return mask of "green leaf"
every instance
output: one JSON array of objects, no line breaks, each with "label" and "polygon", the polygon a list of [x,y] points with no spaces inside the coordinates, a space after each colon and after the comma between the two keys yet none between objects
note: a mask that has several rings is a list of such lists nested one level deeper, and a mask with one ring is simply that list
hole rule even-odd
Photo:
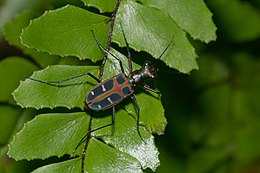
[{"label": "green leaf", "polygon": [[[60,157],[66,154],[72,154],[72,152],[79,141],[86,133],[88,126],[89,116],[86,116],[86,112],[80,112],[76,113],[67,113],[45,114],[39,115],[35,118],[24,125],[23,129],[18,133],[16,135],[11,143],[10,142],[9,148],[8,155],[17,160],[28,159],[26,160],[39,159],[45,159],[52,156],[56,156]],[[77,151],[81,151],[80,149]]]},{"label": "green leaf", "polygon": [[[97,82],[90,77],[86,75],[79,78],[66,82],[59,87],[50,85],[43,83],[27,79],[21,83],[19,87],[15,90],[13,94],[15,99],[19,105],[26,108],[31,107],[38,109],[42,108],[46,108],[65,107],[70,109],[75,107],[84,108],[84,103],[85,97],[87,93]],[[80,66],[58,65],[50,66],[43,70],[34,73],[31,77],[35,79],[50,81],[56,81],[72,77],[76,75],[83,74],[87,72],[97,75],[98,68],[93,66]]]},{"label": "green leaf", "polygon": [[123,172],[128,173],[139,173],[143,172],[139,163],[136,159],[132,157],[127,154],[120,152],[116,150],[110,146],[106,145],[98,140],[92,139],[89,144],[87,153],[86,154],[86,158],[90,158],[85,160],[86,166],[87,164],[86,170],[89,172],[94,172],[101,173],[105,172],[112,173],[119,173]]},{"label": "green leaf", "polygon": [[69,55],[78,57],[80,59],[91,59],[92,61],[96,61],[101,59],[103,55],[96,43],[91,33],[92,29],[101,43],[105,43],[108,31],[108,24],[109,18],[89,12],[88,11],[72,5],[68,5],[62,8],[46,12],[40,17],[32,21],[28,27],[24,29],[21,35],[22,43],[30,48],[34,48],[38,50],[48,52],[48,53],[63,56],[69,56]]},{"label": "green leaf", "polygon": [[30,75],[33,71],[37,69],[37,67],[31,63],[26,60],[25,60],[20,57],[10,57],[0,61],[0,82],[1,80],[0,87],[0,101],[12,103],[13,99],[11,94],[15,88],[19,85],[20,80],[22,80],[26,77]]},{"label": "green leaf", "polygon": [[212,19],[212,14],[209,10],[205,4],[203,0],[198,0],[194,1],[188,0],[165,0],[161,1],[153,0],[141,0],[141,2],[148,6],[156,8],[161,10],[168,14],[176,23],[177,25],[185,31],[189,33],[194,39],[198,39],[207,43],[213,40],[216,40],[216,27],[213,22]]},{"label": "green leaf", "polygon": [[[142,171],[137,161],[131,157],[123,153],[114,150],[113,148],[106,145],[96,140],[91,140],[89,145],[89,149],[87,153],[87,157],[91,157],[93,159],[89,159],[89,162],[86,162],[88,172],[103,173],[103,172],[112,173],[121,173],[122,171],[125,173],[141,173]],[[68,173],[76,173],[81,171],[80,167],[81,161],[79,158],[75,158],[77,159],[73,159],[59,163],[57,163],[49,165],[39,168],[32,172],[33,173],[61,173],[59,172]],[[96,152],[91,152],[91,151],[95,151]]]},{"label": "green leaf", "polygon": [[120,44],[121,46],[125,44],[119,22],[121,22],[126,35],[126,38],[130,45],[130,47],[138,51],[142,50],[150,53],[153,57],[158,58],[162,53],[170,42],[172,37],[174,36],[173,41],[169,48],[162,57],[161,60],[165,62],[169,66],[178,70],[184,73],[189,73],[193,69],[197,69],[198,67],[195,59],[196,55],[194,49],[188,40],[185,34],[172,20],[169,16],[162,12],[157,10],[140,4],[129,0],[121,2],[116,20],[115,30],[113,36],[113,41]]},{"label": "green leaf", "polygon": [[[164,134],[164,131],[167,123],[164,112],[164,109],[160,99],[159,98],[158,94],[152,93],[153,92],[143,91],[142,89],[141,93],[136,95],[137,99],[137,101],[141,110],[140,113],[140,122],[143,122],[143,125],[149,129],[152,133],[155,133],[160,135]],[[126,108],[129,113],[134,113],[136,112],[134,107],[132,103],[131,105],[127,105],[128,107]]]},{"label": "green leaf", "polygon": [[81,162],[80,158],[75,158],[77,159],[73,159],[66,161],[58,163],[56,163],[41,167],[33,171],[32,173],[64,173],[77,173],[81,172],[80,166]]},{"label": "green leaf", "polygon": [[114,0],[105,0],[107,1],[101,0],[82,0],[80,1],[84,2],[85,5],[94,7],[99,9],[101,13],[107,12],[111,12],[114,11],[115,5],[116,5],[116,1]]},{"label": "green leaf", "polygon": [[17,47],[21,49],[25,54],[29,55],[39,64],[43,67],[47,66],[49,64],[53,64],[57,62],[57,56],[49,55],[48,53],[40,52],[37,51],[33,49],[30,49],[21,44],[20,34],[21,34],[23,28],[27,26],[28,25],[30,20],[36,17],[36,16],[33,12],[29,11],[26,11],[22,13],[18,15],[17,15],[15,19],[5,24],[4,29],[5,37],[9,44]]},{"label": "green leaf", "polygon": [[[102,138],[105,143],[110,145],[114,147],[118,150],[122,152],[127,153],[132,156],[136,158],[141,164],[143,169],[149,168],[155,171],[155,170],[159,164],[159,160],[158,155],[159,153],[154,143],[154,138],[150,132],[146,128],[141,125],[139,126],[142,138],[147,142],[145,143],[143,142],[138,134],[137,129],[136,118],[130,115],[124,110],[118,106],[115,116],[115,125],[104,129],[93,132],[92,135],[98,138]],[[95,115],[96,118],[93,122],[93,129],[103,126],[107,124],[111,123],[111,116],[107,116],[102,118],[98,118],[99,114]],[[111,114],[113,112],[110,110]]]},{"label": "green leaf", "polygon": [[[141,170],[140,161],[144,169],[148,167],[155,169],[158,165],[158,150],[154,147],[153,138],[150,133],[141,127],[141,131],[145,139],[149,139],[145,145],[139,137],[136,130],[136,122],[134,118],[130,116],[122,109],[119,114],[118,118],[114,127],[104,129],[95,132],[94,136],[103,138],[108,143],[106,144],[100,142],[92,138],[89,144],[86,156],[86,161],[87,169],[97,169],[100,165],[105,164],[101,167],[111,172],[116,172],[117,169],[129,171],[140,172]],[[78,142],[86,133],[89,119],[85,112],[77,112],[79,113],[55,114],[45,114],[39,115],[31,121],[26,124],[23,128],[14,138],[10,145],[10,149],[8,155],[17,160],[25,159],[29,160],[34,159],[44,159],[55,155],[59,157],[65,154],[71,154]],[[94,118],[93,124],[93,128],[100,127],[108,123],[106,121],[112,117],[106,117],[104,118]],[[44,169],[50,169],[51,165],[38,169],[37,171]],[[111,168],[109,162],[115,162],[116,166]],[[82,145],[77,151],[78,155],[82,150]],[[59,164],[57,165],[57,169],[61,169]],[[113,128],[115,132],[111,134]],[[113,148],[107,144],[109,144],[116,148]],[[137,161],[134,157],[138,159]]]}]

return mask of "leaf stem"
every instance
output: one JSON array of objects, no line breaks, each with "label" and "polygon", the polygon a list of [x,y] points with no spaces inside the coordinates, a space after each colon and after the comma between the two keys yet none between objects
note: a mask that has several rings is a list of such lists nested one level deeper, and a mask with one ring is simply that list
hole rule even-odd
[{"label": "leaf stem", "polygon": [[111,47],[112,37],[114,25],[117,12],[118,12],[119,6],[122,0],[118,0],[115,6],[115,8],[113,12],[111,17],[111,21],[109,29],[108,38],[106,48],[105,54],[104,54],[101,66],[100,67],[99,79],[102,81],[103,74],[104,70],[104,67],[107,59],[108,53],[106,52],[109,52]]},{"label": "leaf stem", "polygon": [[[91,133],[87,136],[86,141],[84,145],[84,149],[83,150],[81,163],[82,167],[81,166],[82,173],[86,172],[84,171],[85,167],[85,161],[86,153],[88,146],[91,136]],[[93,111],[91,111],[90,117],[89,121],[88,132],[90,132],[92,128],[92,119]]]},{"label": "leaf stem", "polygon": [[[111,16],[111,21],[109,29],[108,38],[106,46],[106,50],[102,60],[102,63],[100,67],[99,80],[102,81],[103,76],[104,68],[108,55],[108,53],[110,50],[111,49],[112,37],[114,26],[116,15],[118,11],[120,4],[122,0],[118,0],[115,6],[115,8]],[[82,161],[81,159],[82,165],[81,163],[82,167],[81,166],[82,173],[86,172],[84,171],[85,167],[85,161],[86,153],[90,139],[91,139],[91,133],[87,136],[82,155]],[[91,111],[91,113],[89,121],[88,131],[89,133],[92,129],[92,117],[93,111]]]}]

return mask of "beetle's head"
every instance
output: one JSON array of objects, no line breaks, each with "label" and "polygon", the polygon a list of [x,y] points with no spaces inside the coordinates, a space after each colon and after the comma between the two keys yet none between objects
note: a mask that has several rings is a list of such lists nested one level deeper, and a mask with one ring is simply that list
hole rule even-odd
[{"label": "beetle's head", "polygon": [[149,61],[146,61],[143,66],[143,68],[145,71],[148,77],[153,79],[157,77],[157,71],[160,69],[156,67]]}]

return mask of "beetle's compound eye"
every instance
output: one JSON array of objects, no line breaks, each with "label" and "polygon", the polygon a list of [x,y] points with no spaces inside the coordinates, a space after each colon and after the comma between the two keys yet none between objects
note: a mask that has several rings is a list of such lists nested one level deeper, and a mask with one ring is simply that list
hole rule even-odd
[{"label": "beetle's compound eye", "polygon": [[158,69],[153,66],[150,61],[146,61],[144,64],[144,66],[143,66],[145,70],[150,78],[156,78]]},{"label": "beetle's compound eye", "polygon": [[151,62],[149,61],[145,61],[143,66],[147,68],[149,68],[151,66]]}]

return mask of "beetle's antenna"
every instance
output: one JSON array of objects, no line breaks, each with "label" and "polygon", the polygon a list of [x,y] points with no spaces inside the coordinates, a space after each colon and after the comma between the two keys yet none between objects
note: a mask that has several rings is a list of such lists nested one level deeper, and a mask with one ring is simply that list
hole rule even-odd
[{"label": "beetle's antenna", "polygon": [[123,66],[122,61],[113,54],[105,49],[100,42],[99,42],[94,33],[92,29],[91,31],[93,36],[97,44],[100,48],[102,50],[106,53],[109,54],[119,62],[122,74],[123,72],[124,74],[124,70]]},{"label": "beetle's antenna", "polygon": [[170,42],[161,54],[157,59],[160,60],[164,53],[165,53],[172,43],[174,38],[174,36],[172,36],[172,38]]},{"label": "beetle's antenna", "polygon": [[157,60],[154,64],[154,68],[155,66],[157,68],[157,72],[159,70],[158,63],[161,58],[170,46],[172,44],[174,37],[174,36],[173,34],[171,41],[170,42],[160,55],[157,59]]},{"label": "beetle's antenna", "polygon": [[128,55],[127,58],[128,56],[128,61],[129,73],[132,73],[133,70],[132,69],[131,52],[130,54],[129,43],[127,41],[125,32],[124,31],[121,21],[119,21],[119,23],[123,36],[126,46]]}]

